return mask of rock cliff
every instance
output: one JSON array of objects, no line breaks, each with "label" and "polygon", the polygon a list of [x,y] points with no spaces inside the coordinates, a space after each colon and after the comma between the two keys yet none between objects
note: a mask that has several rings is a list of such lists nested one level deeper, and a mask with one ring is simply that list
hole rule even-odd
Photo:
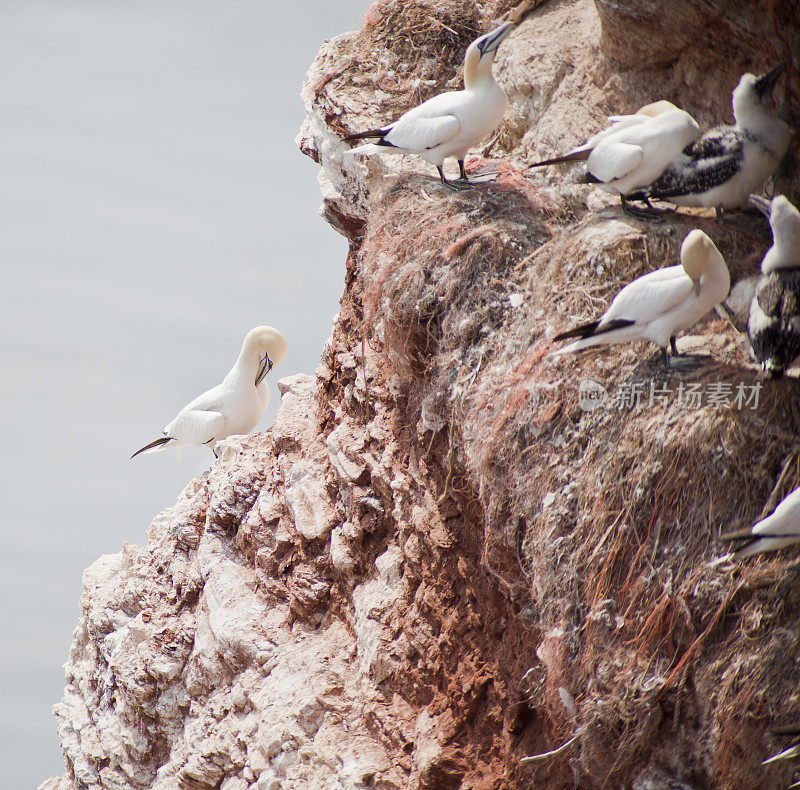
[{"label": "rock cliff", "polygon": [[[576,184],[569,170],[527,173],[525,164],[581,141],[611,115],[666,97],[708,124],[730,116],[730,92],[743,70],[760,70],[798,50],[800,14],[791,4],[617,0],[534,2],[380,0],[368,10],[364,29],[325,43],[302,90],[308,113],[298,144],[319,163],[324,217],[351,241],[342,305],[315,375],[283,379],[276,423],[266,433],[229,439],[217,463],[151,524],[147,545],[100,558],[85,572],[82,611],[69,658],[64,700],[55,707],[67,771],[42,788],[220,788],[226,790],[297,788],[718,788],[783,787],[793,766],[760,767],[777,745],[768,728],[800,719],[800,667],[796,661],[800,590],[790,555],[720,569],[707,565],[719,552],[717,533],[751,524],[770,497],[800,485],[796,381],[760,383],[731,320],[713,315],[685,343],[711,350],[714,361],[693,375],[666,373],[652,348],[621,347],[557,361],[547,360],[552,333],[600,311],[623,282],[675,259],[681,241],[691,227],[704,228],[727,258],[735,282],[753,275],[771,238],[762,218],[736,214],[715,222],[713,212],[684,210],[655,224],[626,218],[606,195]],[[497,179],[456,195],[441,187],[417,159],[358,162],[344,155],[343,135],[379,124],[460,79],[455,75],[467,42],[503,15],[522,21],[499,52],[494,71],[509,96],[510,110],[499,132],[467,161],[470,174],[497,173]],[[797,127],[798,71],[792,64],[783,110]],[[800,197],[792,155],[776,182]],[[543,760],[522,758],[558,749]]]}]

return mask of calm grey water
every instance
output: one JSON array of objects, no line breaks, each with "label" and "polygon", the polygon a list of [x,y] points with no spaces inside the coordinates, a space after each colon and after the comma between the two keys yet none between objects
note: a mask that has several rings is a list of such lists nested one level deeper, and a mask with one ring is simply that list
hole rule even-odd
[{"label": "calm grey water", "polygon": [[359,25],[367,0],[276,2],[258,0],[3,0],[0,10],[0,224],[3,455],[0,536],[0,758],[3,788],[31,788],[63,769],[51,707],[60,698],[71,633],[78,619],[81,571],[101,554],[117,552],[123,541],[142,544],[149,520],[212,460],[207,450],[187,450],[180,464],[172,453],[127,460],[133,450],[155,437],[183,404],[227,373],[249,327],[272,323],[288,336],[289,356],[272,377],[271,419],[278,397],[275,378],[314,369],[342,289],[345,243],[315,214],[320,201],[315,165],[296,150],[292,142],[303,116],[298,94],[306,69],[323,39]]}]

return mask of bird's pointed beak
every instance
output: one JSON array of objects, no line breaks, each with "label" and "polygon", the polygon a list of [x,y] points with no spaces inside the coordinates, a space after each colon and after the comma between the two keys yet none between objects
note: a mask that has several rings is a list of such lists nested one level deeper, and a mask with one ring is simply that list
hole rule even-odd
[{"label": "bird's pointed beak", "polygon": [[479,39],[477,45],[482,55],[496,51],[500,44],[504,40],[514,27],[514,23],[509,21],[504,23],[491,32]]},{"label": "bird's pointed beak", "polygon": [[692,280],[693,284],[693,288],[695,296],[699,297],[700,293],[701,286],[699,277],[697,278]]},{"label": "bird's pointed beak", "polygon": [[755,87],[758,94],[762,98],[771,94],[780,76],[787,69],[788,61],[784,61],[763,74],[756,80]]},{"label": "bird's pointed beak", "polygon": [[771,216],[771,200],[758,195],[751,194],[748,199],[749,203],[757,209],[768,218]]},{"label": "bird's pointed beak", "polygon": [[255,386],[257,387],[273,367],[273,364],[267,353],[265,352],[263,361],[261,360],[255,379]]}]

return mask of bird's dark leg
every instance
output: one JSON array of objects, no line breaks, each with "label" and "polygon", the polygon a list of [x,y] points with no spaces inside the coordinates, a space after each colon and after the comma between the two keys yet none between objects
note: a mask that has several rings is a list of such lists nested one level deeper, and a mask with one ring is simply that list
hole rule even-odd
[{"label": "bird's dark leg", "polygon": [[623,212],[640,219],[656,220],[660,220],[664,211],[654,208],[646,195],[641,198],[648,208],[642,208],[631,205],[627,196],[621,194],[620,199]]},{"label": "bird's dark leg", "polygon": [[460,181],[450,181],[446,179],[442,166],[436,166],[440,176],[441,183],[452,191],[460,191],[472,188],[472,184],[468,182],[465,183]]},{"label": "bird's dark leg", "polygon": [[666,348],[662,348],[666,363],[669,368],[685,371],[693,370],[703,365],[708,359],[708,355],[700,354],[680,354],[677,349],[676,343],[676,339],[673,335],[670,339],[670,348],[668,353]]}]

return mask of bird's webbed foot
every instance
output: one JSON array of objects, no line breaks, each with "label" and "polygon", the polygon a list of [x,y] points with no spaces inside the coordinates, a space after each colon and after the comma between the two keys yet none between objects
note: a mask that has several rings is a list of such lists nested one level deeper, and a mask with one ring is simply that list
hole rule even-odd
[{"label": "bird's webbed foot", "polygon": [[440,180],[443,185],[452,191],[456,192],[471,189],[475,186],[465,177],[453,180],[448,180],[445,176],[442,167],[437,167],[440,176]]},{"label": "bird's webbed foot", "polygon": [[669,368],[675,370],[682,372],[692,371],[704,366],[709,361],[710,356],[706,354],[691,354],[686,353],[682,354],[669,354],[667,362]]},{"label": "bird's webbed foot", "polygon": [[664,215],[669,211],[665,209],[658,209],[652,206],[649,200],[646,196],[641,198],[646,205],[646,207],[635,206],[630,203],[630,199],[623,195],[620,196],[621,207],[624,213],[637,218],[652,221],[661,221]]}]

